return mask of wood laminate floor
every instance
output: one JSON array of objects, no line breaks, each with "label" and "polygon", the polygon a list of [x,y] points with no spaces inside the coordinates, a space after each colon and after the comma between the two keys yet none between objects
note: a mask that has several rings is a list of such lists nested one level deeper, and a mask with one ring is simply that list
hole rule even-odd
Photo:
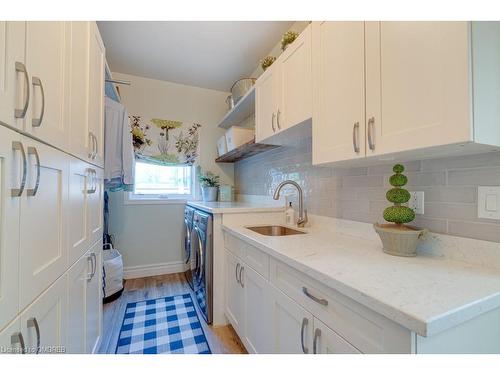
[{"label": "wood laminate floor", "polygon": [[[194,302],[194,296],[183,274],[172,274],[126,280],[124,287],[124,291],[121,297],[115,301],[104,305],[103,310],[103,335],[100,348],[98,353],[114,353],[127,303],[181,294],[190,293]],[[215,327],[206,324],[195,302],[196,309],[212,353],[217,354],[241,354],[247,353],[238,336],[230,325],[222,327]]]}]

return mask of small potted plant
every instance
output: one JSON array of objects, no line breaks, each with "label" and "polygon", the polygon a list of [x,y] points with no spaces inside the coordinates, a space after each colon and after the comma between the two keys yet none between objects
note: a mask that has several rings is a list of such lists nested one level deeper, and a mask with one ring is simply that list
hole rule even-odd
[{"label": "small potted plant", "polygon": [[282,51],[286,51],[285,50],[289,44],[291,44],[299,35],[300,34],[294,31],[288,31],[282,35],[281,46]]},{"label": "small potted plant", "polygon": [[276,59],[276,57],[272,56],[268,56],[261,60],[261,66],[264,71],[273,64]]},{"label": "small potted plant", "polygon": [[210,171],[204,172],[198,167],[198,179],[200,183],[202,192],[202,199],[206,202],[210,202],[217,201],[218,190],[219,186],[219,176],[214,174]]},{"label": "small potted plant", "polygon": [[394,175],[390,177],[389,181],[393,188],[387,191],[386,196],[387,200],[395,204],[386,208],[383,213],[384,220],[395,224],[374,224],[374,228],[380,237],[383,245],[383,251],[392,255],[410,257],[417,255],[416,249],[420,238],[428,231],[404,224],[412,222],[415,218],[414,210],[402,204],[409,202],[410,194],[406,189],[402,188],[406,184],[408,180],[406,176],[401,173],[404,171],[404,166],[400,164],[396,164],[393,168]]}]

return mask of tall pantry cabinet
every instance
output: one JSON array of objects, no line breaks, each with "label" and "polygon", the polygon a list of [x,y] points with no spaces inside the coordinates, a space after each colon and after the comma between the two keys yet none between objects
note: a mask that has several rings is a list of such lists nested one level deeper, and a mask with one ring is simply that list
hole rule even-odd
[{"label": "tall pantry cabinet", "polygon": [[102,299],[102,246],[104,95],[104,66],[105,50],[95,22],[0,22],[0,347],[2,352],[25,353],[90,353],[98,348],[101,333]]}]

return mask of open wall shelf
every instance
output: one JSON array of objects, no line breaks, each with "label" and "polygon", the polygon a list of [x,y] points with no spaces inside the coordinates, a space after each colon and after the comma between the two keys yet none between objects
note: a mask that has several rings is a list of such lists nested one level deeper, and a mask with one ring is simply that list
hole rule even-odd
[{"label": "open wall shelf", "polygon": [[218,126],[227,129],[232,126],[239,124],[242,122],[255,112],[255,87],[253,86],[224,117],[223,117]]},{"label": "open wall shelf", "polygon": [[255,155],[275,148],[280,146],[257,143],[256,144],[255,139],[250,141],[227,153],[215,159],[215,162],[220,163],[232,163]]}]

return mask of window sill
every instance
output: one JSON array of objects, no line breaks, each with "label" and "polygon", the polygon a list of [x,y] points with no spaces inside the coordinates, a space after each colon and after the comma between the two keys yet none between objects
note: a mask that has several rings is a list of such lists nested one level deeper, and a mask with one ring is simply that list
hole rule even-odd
[{"label": "window sill", "polygon": [[186,204],[188,200],[192,200],[192,196],[188,196],[185,198],[177,198],[179,197],[171,198],[131,198],[126,192],[124,195],[124,205],[182,205]]}]

